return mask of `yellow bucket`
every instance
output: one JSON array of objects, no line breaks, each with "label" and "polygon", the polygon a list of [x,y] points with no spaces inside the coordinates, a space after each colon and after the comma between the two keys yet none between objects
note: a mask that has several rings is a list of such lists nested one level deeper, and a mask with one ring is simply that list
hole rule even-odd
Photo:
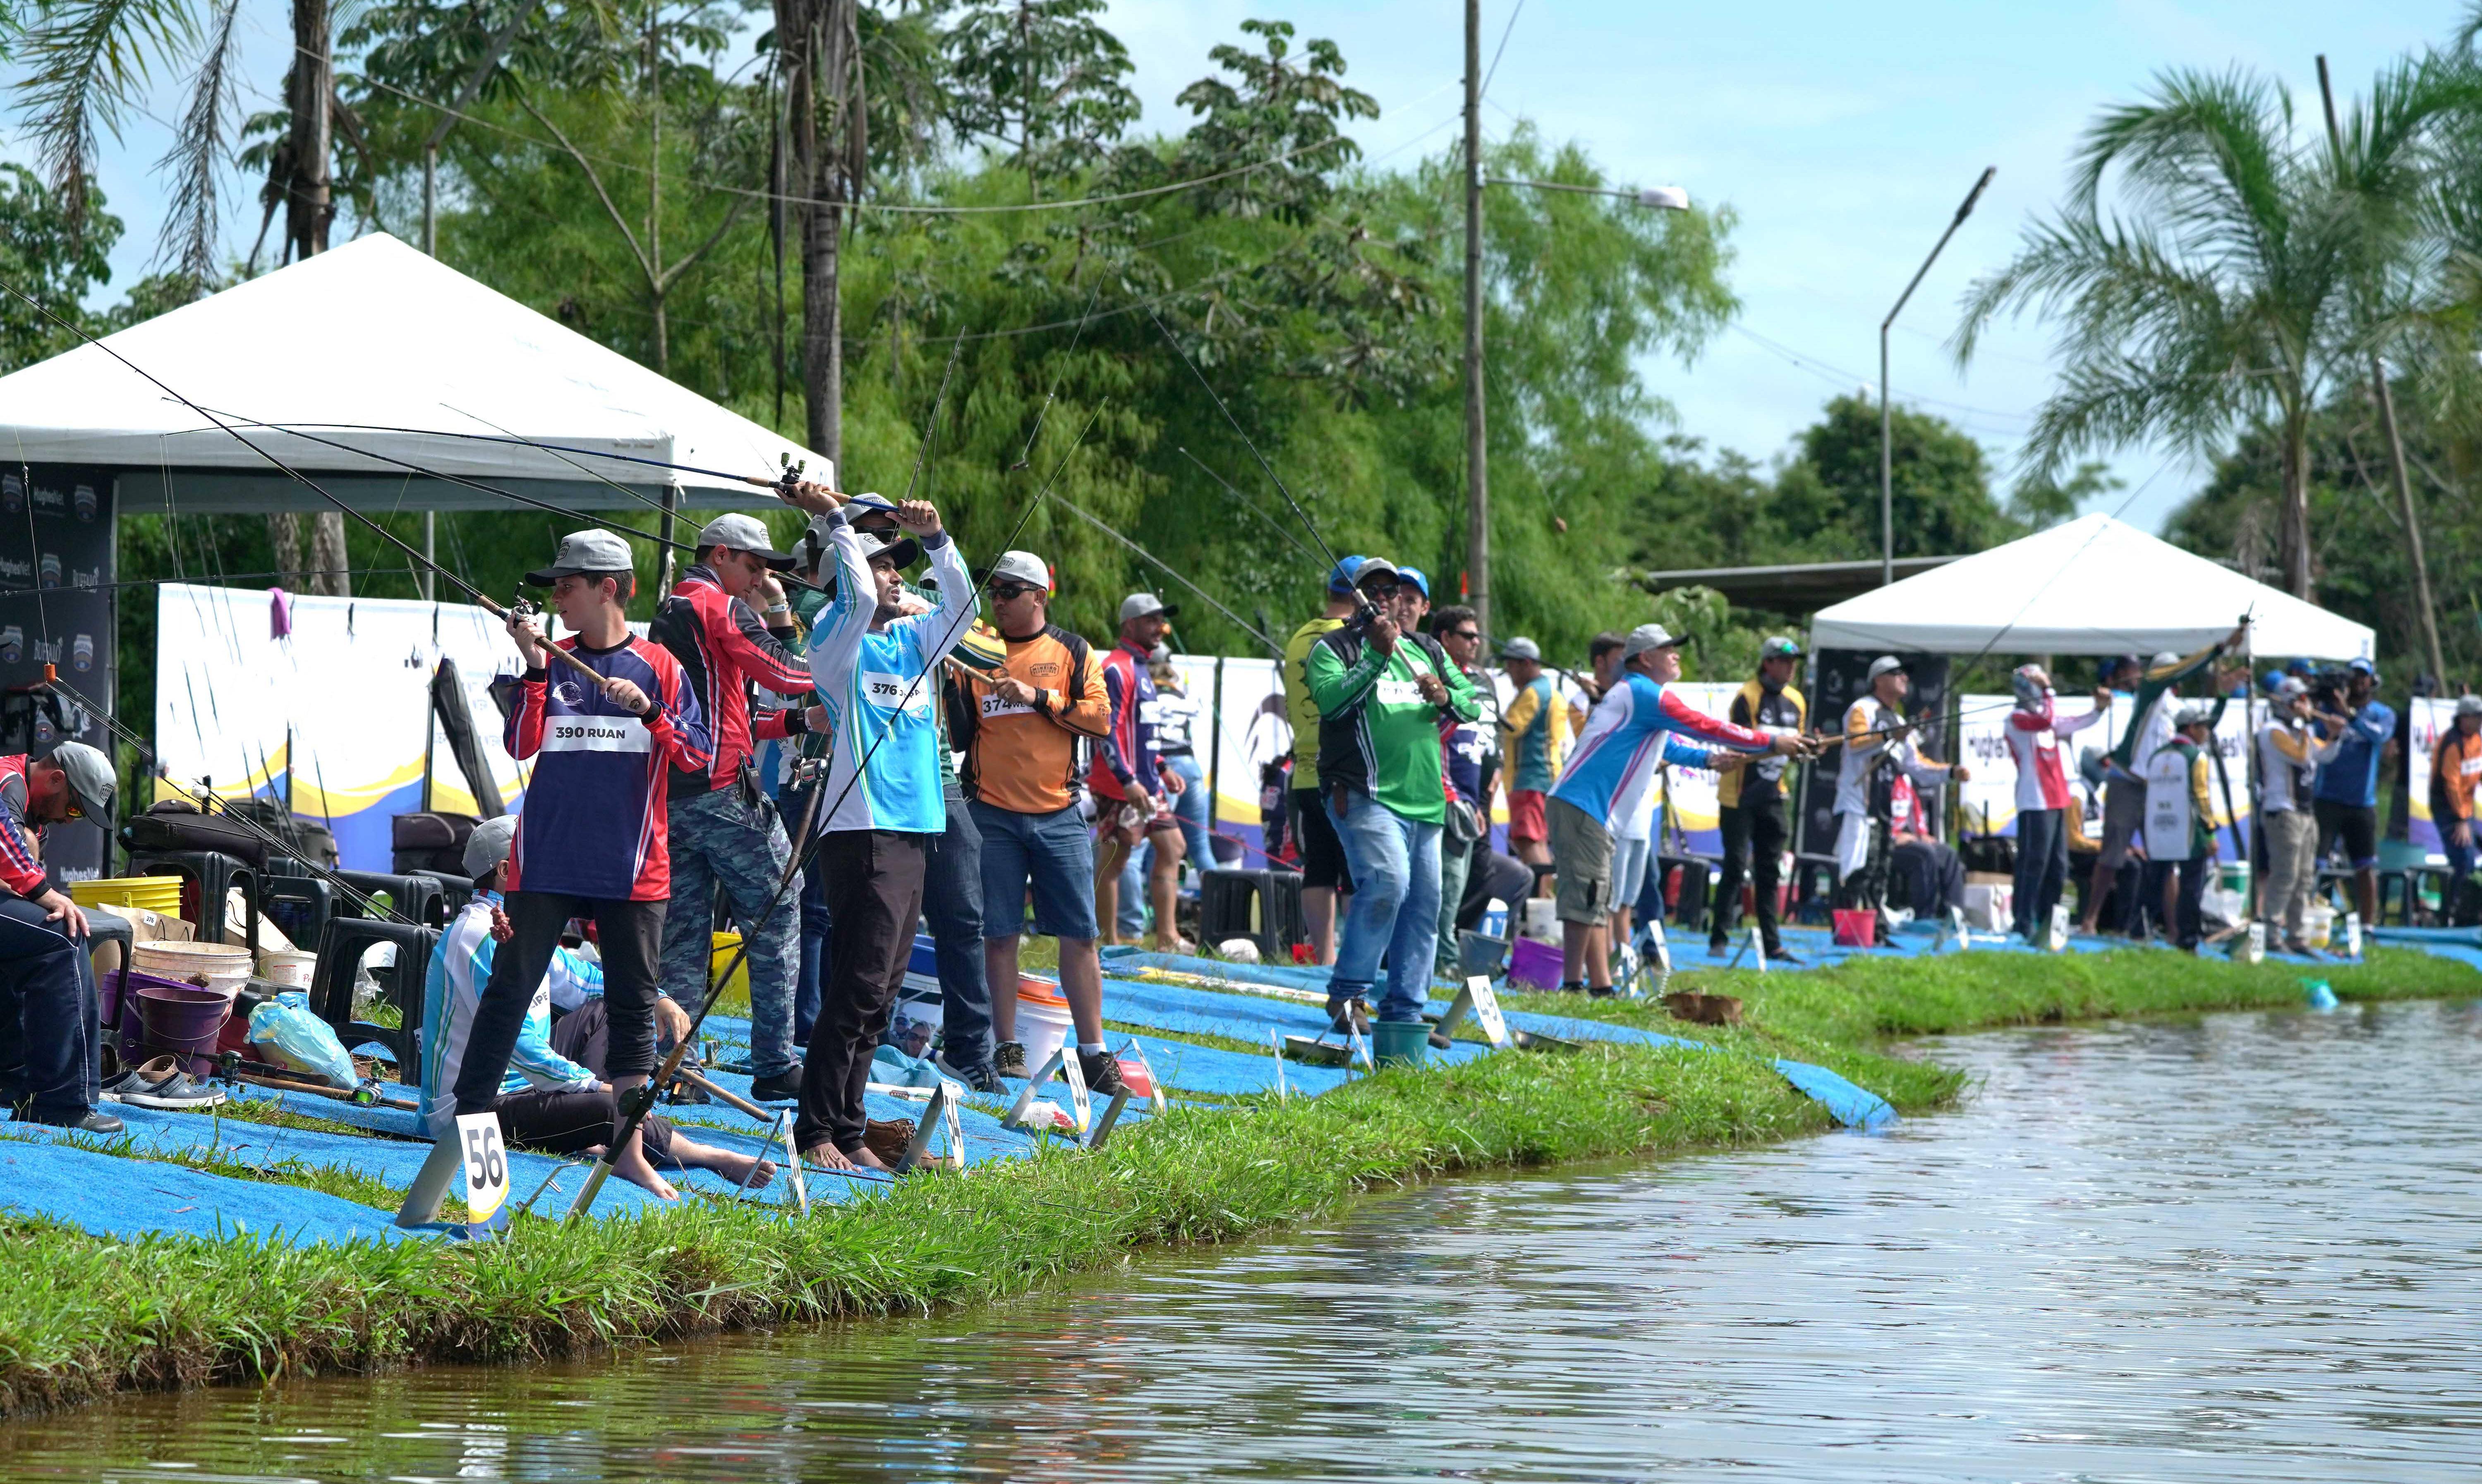
[{"label": "yellow bucket", "polygon": [[131,906],[170,916],[179,915],[183,877],[169,875],[125,878],[106,878],[70,882],[68,890],[73,901],[83,907]]},{"label": "yellow bucket", "polygon": [[[711,934],[711,955],[708,986],[712,987],[741,947],[742,939],[738,933],[715,932]],[[747,1002],[749,998],[749,975],[746,958],[734,970],[722,1000]]]}]

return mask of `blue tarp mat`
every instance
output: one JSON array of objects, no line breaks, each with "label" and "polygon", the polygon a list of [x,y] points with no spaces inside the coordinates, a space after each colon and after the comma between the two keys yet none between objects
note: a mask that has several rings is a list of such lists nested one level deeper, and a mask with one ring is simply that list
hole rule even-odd
[{"label": "blue tarp mat", "polygon": [[1894,1108],[1884,1100],[1824,1067],[1778,1058],[1772,1065],[1793,1086],[1816,1101],[1846,1126],[1878,1127],[1897,1120]]},{"label": "blue tarp mat", "polygon": [[[226,1236],[241,1231],[301,1242],[392,1241],[409,1234],[395,1230],[389,1214],[320,1192],[209,1174],[157,1161],[135,1160],[63,1145],[0,1137],[0,1206],[66,1222],[98,1235],[133,1240],[156,1233]],[[4,1132],[16,1137],[40,1126],[12,1125]]]}]

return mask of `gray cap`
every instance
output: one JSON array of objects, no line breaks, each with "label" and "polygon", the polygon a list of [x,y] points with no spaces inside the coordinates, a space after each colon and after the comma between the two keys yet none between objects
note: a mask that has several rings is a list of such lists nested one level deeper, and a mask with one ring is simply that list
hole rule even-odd
[{"label": "gray cap", "polygon": [[112,829],[117,796],[117,781],[111,763],[100,751],[83,742],[66,741],[46,759],[63,770],[72,801],[85,817],[108,832]]},{"label": "gray cap", "polygon": [[1677,648],[1679,642],[1661,625],[1650,623],[1633,628],[1624,642],[1622,653],[1624,660],[1657,649]]},{"label": "gray cap", "polygon": [[505,814],[481,822],[472,832],[462,850],[462,861],[467,878],[478,880],[504,862],[510,856],[517,822],[517,815]]},{"label": "gray cap", "polygon": [[[833,529],[839,524],[849,525],[854,500],[838,511],[813,517],[805,534],[805,547],[817,553],[809,570],[820,580],[832,580],[836,573],[829,550]],[[919,543],[905,533],[883,534],[855,530],[866,566],[888,556],[899,569],[911,565],[920,555]]]},{"label": "gray cap", "polygon": [[1018,548],[1002,552],[986,574],[986,580],[1003,579],[1049,593],[1055,589],[1047,564],[1032,553]]},{"label": "gray cap", "polygon": [[1120,621],[1124,623],[1134,619],[1159,614],[1169,620],[1177,616],[1177,606],[1165,605],[1156,595],[1149,593],[1136,593],[1125,597],[1120,607],[1119,613]]},{"label": "gray cap", "polygon": [[2308,696],[2307,683],[2297,676],[2285,676],[2275,689],[2275,696],[2281,702]]},{"label": "gray cap", "polygon": [[844,506],[852,518],[858,520],[870,514],[895,515],[897,507],[893,502],[878,492],[863,492],[847,496]]},{"label": "gray cap", "polygon": [[2482,715],[2482,696],[2468,695],[2458,699],[2455,707],[2454,714],[2459,717],[2469,715]]},{"label": "gray cap", "polygon": [[1904,672],[1906,668],[1902,661],[1893,655],[1887,655],[1874,660],[1868,668],[1866,679],[1872,681],[1888,674]]},{"label": "gray cap", "polygon": [[2185,729],[2189,727],[2209,725],[2212,718],[2212,707],[2203,703],[2184,704],[2175,715],[2175,729]]},{"label": "gray cap", "polygon": [[695,541],[695,550],[700,552],[717,545],[759,556],[769,568],[779,571],[792,570],[796,560],[792,554],[774,549],[769,532],[757,518],[748,514],[734,513],[717,517],[700,529]]},{"label": "gray cap", "polygon": [[1357,588],[1366,583],[1375,576],[1384,574],[1393,579],[1400,575],[1398,567],[1386,557],[1370,556],[1361,559],[1354,573],[1354,581]]},{"label": "gray cap", "polygon": [[551,566],[524,574],[527,584],[546,588],[560,577],[584,573],[618,575],[634,571],[634,559],[627,543],[609,531],[594,529],[573,533],[563,538]]},{"label": "gray cap", "polygon": [[1542,657],[1539,645],[1529,637],[1518,636],[1512,638],[1501,645],[1497,652],[1499,659],[1517,659],[1540,662]]}]

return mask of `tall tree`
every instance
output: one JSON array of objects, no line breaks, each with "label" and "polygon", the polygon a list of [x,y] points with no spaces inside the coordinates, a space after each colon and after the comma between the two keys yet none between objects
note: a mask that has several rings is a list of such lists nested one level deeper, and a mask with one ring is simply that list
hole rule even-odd
[{"label": "tall tree", "polygon": [[1095,18],[1106,9],[1106,0],[971,0],[943,37],[951,77],[955,127],[964,135],[1014,146],[1013,163],[1025,173],[1030,199],[1042,199],[1043,176],[1066,174],[1093,165],[1140,115],[1140,101],[1122,80],[1134,69],[1122,41]]},{"label": "tall tree", "polygon": [[[2419,172],[2407,167],[2434,126],[2462,103],[2442,73],[2412,75],[2385,100],[2386,126],[2360,141],[2346,179],[2316,127],[2299,128],[2290,94],[2279,85],[2238,70],[2224,74],[2165,73],[2144,101],[2111,108],[2086,132],[2073,163],[2069,205],[2030,229],[2015,260],[1972,287],[1953,345],[1960,363],[1969,362],[1982,333],[1999,313],[2036,309],[2056,319],[2062,385],[2040,409],[2026,447],[2035,467],[2048,470],[2073,454],[2157,438],[2209,452],[2238,430],[2270,429],[2284,454],[2276,551],[2285,586],[2307,598],[2316,581],[2310,517],[2309,424],[2336,380],[2359,375],[2370,327],[2355,297],[2406,240],[2390,225],[2420,192]],[[2114,184],[2126,214],[2105,208],[2106,184]]]}]

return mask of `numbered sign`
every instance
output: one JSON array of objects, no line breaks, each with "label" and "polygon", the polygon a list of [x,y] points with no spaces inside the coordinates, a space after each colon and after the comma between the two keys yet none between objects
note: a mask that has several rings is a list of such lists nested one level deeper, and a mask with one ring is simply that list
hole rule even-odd
[{"label": "numbered sign", "polygon": [[1060,1055],[1061,1073],[1070,1092],[1075,1131],[1082,1136],[1088,1129],[1091,1123],[1091,1100],[1078,1054],[1065,1046]]},{"label": "numbered sign", "polygon": [[1276,1086],[1280,1100],[1288,1100],[1289,1095],[1286,1079],[1281,1034],[1280,1027],[1271,1026],[1269,1034],[1275,1065]]},{"label": "numbered sign", "polygon": [[1949,912],[1949,924],[1961,950],[1970,949],[1971,938],[1964,910],[1960,907],[1950,907]]},{"label": "numbered sign", "polygon": [[2261,962],[2264,956],[2266,941],[2265,924],[2261,922],[2252,922],[2239,941],[2235,958],[2245,964],[2256,964]]},{"label": "numbered sign", "polygon": [[2071,915],[2070,909],[2064,904],[2056,904],[2051,912],[2048,932],[2048,950],[2055,953],[2063,952],[2069,947]]},{"label": "numbered sign", "polygon": [[1495,1047],[1505,1049],[1514,1044],[1491,982],[1487,977],[1478,975],[1467,978],[1466,989],[1471,998],[1476,1019],[1490,1043]]},{"label": "numbered sign", "polygon": [[1367,1040],[1357,1030],[1347,1028],[1347,1056],[1348,1066],[1355,1061],[1360,1061],[1366,1070],[1375,1072],[1375,1059]]},{"label": "numbered sign", "polygon": [[1750,929],[1750,947],[1757,971],[1764,974],[1767,970],[1767,957],[1765,952],[1761,928],[1754,923]]},{"label": "numbered sign", "polygon": [[2357,912],[2347,912],[2341,918],[2345,956],[2358,959],[2363,955],[2362,928]]},{"label": "numbered sign", "polygon": [[500,1122],[493,1112],[459,1116],[456,1121],[464,1177],[464,1196],[470,1223],[487,1222],[509,1194],[510,1179],[507,1155]]},{"label": "numbered sign", "polygon": [[1649,937],[1653,958],[1663,975],[1668,977],[1675,967],[1670,956],[1664,926],[1660,920],[1650,918],[1645,925]]}]

